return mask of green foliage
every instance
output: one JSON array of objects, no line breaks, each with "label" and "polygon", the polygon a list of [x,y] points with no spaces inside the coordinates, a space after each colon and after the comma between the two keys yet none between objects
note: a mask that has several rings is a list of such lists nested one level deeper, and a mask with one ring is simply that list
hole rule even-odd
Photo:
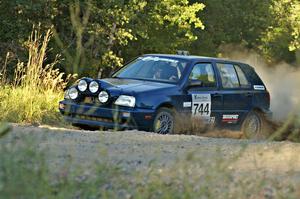
[{"label": "green foliage", "polygon": [[290,50],[292,51],[295,50],[300,49],[300,3],[296,1],[294,2],[293,2],[291,6],[292,6],[291,11],[290,19],[292,27],[293,32],[292,33],[293,40],[290,46]]},{"label": "green foliage", "polygon": [[[142,1],[132,0],[126,1],[116,0],[111,2],[103,1],[88,1],[88,3],[78,3],[70,4],[70,13],[71,29],[66,32],[57,31],[56,40],[60,47],[65,50],[63,52],[67,59],[68,71],[77,71],[81,74],[87,74],[95,76],[107,75],[108,71],[119,67],[127,60],[133,57],[146,52],[174,52],[177,47],[185,43],[191,42],[196,39],[191,30],[193,27],[203,29],[204,26],[196,14],[205,7],[200,3],[191,4],[187,1],[166,0],[162,1]],[[65,37],[69,35],[68,31],[74,34],[74,37]],[[72,40],[76,41],[73,46]]]},{"label": "green foliage", "polygon": [[9,125],[5,124],[0,124],[0,138],[4,137],[5,135],[9,133],[10,129],[11,130]]},{"label": "green foliage", "polygon": [[[24,144],[19,143],[17,139],[10,144],[14,147],[13,148],[8,146],[8,144],[1,143],[0,149],[1,153],[0,158],[0,198],[40,198],[44,196],[44,192],[50,192],[50,187],[48,181],[48,169],[46,165],[45,158],[40,152],[36,153],[36,145],[31,144],[34,142],[23,137],[26,143],[26,149]],[[13,158],[9,157],[11,154]],[[15,147],[19,144],[19,147]]]},{"label": "green foliage", "polygon": [[300,4],[298,0],[290,0],[286,1],[276,0],[251,0],[247,1],[235,0],[225,0],[223,1],[215,0],[202,1],[206,5],[206,9],[199,16],[205,24],[205,30],[200,32],[196,31],[199,40],[193,43],[191,51],[198,54],[211,55],[218,55],[224,45],[232,44],[241,45],[249,49],[253,49],[257,51],[270,61],[284,61],[291,62],[295,61],[295,53],[290,51],[291,48],[296,41],[297,33],[294,31],[299,24],[297,8]]},{"label": "green foliage", "polygon": [[266,57],[270,60],[274,59],[278,61],[283,60],[290,62],[295,61],[295,52],[291,52],[298,48],[299,38],[297,35],[299,35],[300,25],[299,18],[300,20],[299,10],[300,2],[297,0],[284,0],[286,1],[278,0],[273,0],[270,4],[269,8],[269,12],[272,19],[268,24],[267,28],[262,34],[260,45],[258,46]]},{"label": "green foliage", "polygon": [[239,0],[202,0],[200,4],[199,0],[155,0],[151,1],[141,0],[111,0],[107,1],[99,0],[80,1],[76,0],[39,0],[32,2],[24,0],[0,2],[0,23],[1,27],[0,34],[0,64],[4,64],[6,60],[6,54],[10,51],[7,73],[12,80],[12,75],[18,60],[26,58],[27,50],[25,43],[33,25],[41,23],[40,30],[46,30],[53,26],[55,38],[50,43],[52,50],[48,55],[50,59],[55,59],[57,54],[61,54],[63,59],[57,66],[68,74],[76,72],[81,76],[107,76],[111,71],[116,69],[134,57],[146,53],[173,53],[179,49],[189,50],[194,54],[212,56],[217,56],[221,51],[223,45],[236,44],[258,51],[270,61],[279,61],[283,60],[291,63],[295,61],[295,52],[299,47],[300,18],[299,14],[300,4],[298,0],[251,0],[247,1]]},{"label": "green foliage", "polygon": [[40,22],[42,25],[41,29],[46,29],[50,28],[52,23],[51,21],[56,14],[56,10],[54,6],[56,0],[46,0],[48,1],[40,0],[34,1],[21,0],[16,1],[0,1],[0,24],[1,28],[0,33],[0,63],[3,64],[4,62],[3,56],[5,58],[7,52],[11,52],[11,56],[16,61],[11,64],[8,72],[12,73],[14,69],[13,69],[18,59],[25,59],[27,52],[26,48],[23,44],[26,42],[34,24],[37,26]]},{"label": "green foliage", "polygon": [[204,9],[204,5],[201,3],[194,3],[192,4],[187,1],[164,0],[166,1],[151,1],[147,3],[144,10],[139,13],[133,22],[139,25],[131,26],[135,33],[137,39],[129,44],[128,48],[124,49],[125,57],[132,57],[146,53],[174,53],[176,49],[185,48],[198,38],[191,32],[193,27],[197,29],[202,30],[204,27],[202,23],[196,14],[200,11]]}]

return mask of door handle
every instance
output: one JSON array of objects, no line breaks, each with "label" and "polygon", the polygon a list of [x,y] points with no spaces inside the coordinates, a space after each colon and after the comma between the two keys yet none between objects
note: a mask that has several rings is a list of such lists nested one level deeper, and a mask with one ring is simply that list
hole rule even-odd
[{"label": "door handle", "polygon": [[212,97],[222,97],[222,95],[218,93],[214,93],[213,92]]},{"label": "door handle", "polygon": [[248,92],[244,95],[247,97],[252,97],[254,95],[250,92]]}]

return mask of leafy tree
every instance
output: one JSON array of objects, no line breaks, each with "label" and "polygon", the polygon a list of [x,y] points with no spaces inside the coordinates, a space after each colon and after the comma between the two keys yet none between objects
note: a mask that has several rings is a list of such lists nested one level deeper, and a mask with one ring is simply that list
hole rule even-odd
[{"label": "leafy tree", "polygon": [[195,31],[196,36],[200,39],[192,43],[190,49],[193,53],[211,56],[217,56],[223,45],[230,44],[237,44],[258,51],[270,61],[279,61],[284,60],[290,62],[295,62],[295,52],[299,45],[299,17],[299,6],[300,2],[297,0],[250,0],[246,1],[242,0],[202,0],[206,7],[204,11],[199,13],[199,15],[206,27],[204,31]]},{"label": "leafy tree", "polygon": [[15,60],[9,64],[9,70],[12,74],[17,59],[25,60],[26,55],[25,42],[30,34],[33,25],[38,26],[44,31],[53,26],[55,31],[55,39],[50,42],[52,50],[47,53],[50,60],[57,54],[62,54],[63,59],[59,67],[69,73],[79,73],[80,75],[105,76],[135,56],[146,53],[173,53],[179,49],[185,49],[194,54],[213,56],[217,56],[224,44],[236,44],[259,51],[270,61],[284,60],[290,62],[295,62],[295,52],[300,52],[300,43],[299,39],[300,31],[300,0],[200,0],[174,0],[89,0],[85,1],[73,0],[40,0],[30,1],[26,0],[10,1],[0,0],[0,64],[5,63],[6,53],[11,52],[8,57]]},{"label": "leafy tree", "polygon": [[[0,64],[3,65],[4,64],[7,52],[11,52],[9,58],[15,60],[12,65],[16,64],[17,59],[25,59],[26,55],[26,49],[24,44],[30,34],[35,23],[36,27],[41,23],[40,27],[46,29],[51,27],[51,21],[56,14],[56,10],[53,6],[54,0],[37,0],[33,1],[23,0],[14,1],[0,0],[0,27],[1,25],[0,34]],[[11,66],[9,69],[10,73],[14,70]]]},{"label": "leafy tree", "polygon": [[[169,0],[159,1],[145,1],[132,0],[124,1],[120,0],[104,1],[98,1],[94,0],[87,3],[76,3],[72,5],[70,11],[73,36],[77,43],[70,46],[69,51],[65,51],[68,64],[73,66],[72,70],[82,69],[85,71],[78,71],[84,74],[91,74],[90,71],[99,71],[98,76],[105,75],[110,71],[122,65],[125,60],[146,52],[173,52],[179,46],[187,42],[190,42],[196,39],[192,32],[192,27],[203,29],[203,25],[196,13],[204,8],[204,4],[196,3],[190,5],[188,1]],[[68,34],[63,33],[61,40],[59,33],[57,39],[59,45],[63,48],[71,42],[69,38],[63,37]]]},{"label": "leafy tree", "polygon": [[277,60],[275,61],[285,60],[289,62],[295,61],[295,51],[299,46],[299,37],[300,23],[299,21],[300,17],[299,10],[300,2],[297,0],[284,0],[286,1],[278,0],[273,0],[270,5],[269,10],[270,15],[272,16],[272,20],[269,22],[269,26],[263,34],[261,39],[261,43],[259,47],[269,60]]}]

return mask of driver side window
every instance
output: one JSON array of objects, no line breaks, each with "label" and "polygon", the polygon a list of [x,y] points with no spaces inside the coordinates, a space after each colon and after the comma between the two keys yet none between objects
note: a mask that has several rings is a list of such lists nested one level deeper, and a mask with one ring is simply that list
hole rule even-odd
[{"label": "driver side window", "polygon": [[199,63],[194,66],[192,71],[189,77],[189,80],[199,80],[203,83],[203,87],[216,87],[215,75],[214,72],[213,67],[211,63]]}]

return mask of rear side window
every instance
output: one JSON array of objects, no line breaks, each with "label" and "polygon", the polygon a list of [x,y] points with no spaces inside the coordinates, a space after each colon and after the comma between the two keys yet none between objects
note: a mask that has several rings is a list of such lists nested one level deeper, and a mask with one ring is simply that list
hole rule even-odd
[{"label": "rear side window", "polygon": [[222,84],[223,88],[239,88],[240,86],[238,77],[235,70],[234,65],[230,64],[225,64],[217,63],[217,67],[219,71],[221,76]]},{"label": "rear side window", "polygon": [[210,63],[199,63],[194,66],[192,71],[189,77],[190,80],[201,80],[202,82],[204,87],[215,87],[216,85],[215,76],[212,64]]},{"label": "rear side window", "polygon": [[253,68],[254,67],[252,67],[248,65],[242,65],[240,66],[245,73],[246,75],[247,73],[248,80],[251,81],[251,84],[256,85],[264,85],[262,81],[259,76],[258,76]]},{"label": "rear side window", "polygon": [[250,84],[246,77],[245,73],[243,71],[238,65],[228,64],[217,63],[217,66],[220,72],[222,83],[223,88],[249,88],[250,86]]},{"label": "rear side window", "polygon": [[242,88],[246,88],[250,87],[250,84],[247,79],[246,76],[242,70],[238,65],[235,65],[235,68],[239,79],[240,85]]}]

